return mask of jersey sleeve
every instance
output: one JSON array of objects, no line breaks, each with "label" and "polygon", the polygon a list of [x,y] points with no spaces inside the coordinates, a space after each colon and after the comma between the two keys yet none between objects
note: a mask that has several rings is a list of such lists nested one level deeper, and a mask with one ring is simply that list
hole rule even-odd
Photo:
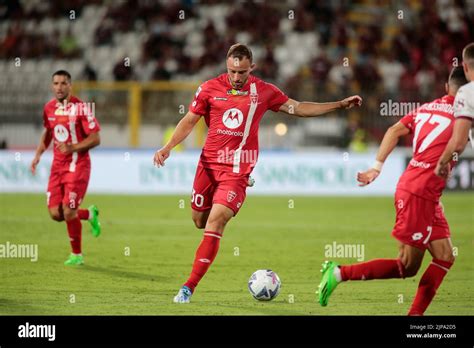
[{"label": "jersey sleeve", "polygon": [[82,103],[82,110],[79,115],[80,117],[80,121],[79,121],[84,132],[87,135],[94,133],[96,133],[100,131],[100,125],[96,117],[95,116],[95,110],[90,108],[87,103]]},{"label": "jersey sleeve", "polygon": [[204,115],[208,114],[209,110],[209,105],[207,89],[206,83],[204,83],[200,86],[199,86],[191,103],[189,106],[189,111],[193,112],[195,114],[200,115]]},{"label": "jersey sleeve", "polygon": [[267,108],[273,111],[278,112],[280,107],[285,103],[288,101],[289,97],[273,84],[267,83],[267,86],[270,90],[270,94],[268,102],[268,106]]},{"label": "jersey sleeve", "polygon": [[456,95],[454,103],[454,114],[455,118],[465,118],[474,121],[474,83],[472,82],[466,85],[465,85],[459,89]]},{"label": "jersey sleeve", "polygon": [[404,116],[403,117],[400,121],[403,125],[409,129],[410,133],[414,133],[413,132],[415,128],[415,121],[416,115],[419,109],[416,109],[412,111]]}]

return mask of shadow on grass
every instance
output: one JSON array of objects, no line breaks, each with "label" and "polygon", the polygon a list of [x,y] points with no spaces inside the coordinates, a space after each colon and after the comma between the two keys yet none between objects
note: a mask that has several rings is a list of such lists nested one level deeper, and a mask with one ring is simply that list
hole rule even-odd
[{"label": "shadow on grass", "polygon": [[151,281],[157,281],[161,282],[171,279],[169,278],[160,276],[156,274],[152,275],[135,272],[128,271],[121,269],[116,269],[99,267],[95,266],[85,265],[81,267],[83,270],[106,274],[110,276],[142,280]]},{"label": "shadow on grass", "polygon": [[29,304],[27,304],[23,301],[19,300],[15,300],[0,298],[0,315],[25,315],[38,314],[40,313],[38,308]]}]

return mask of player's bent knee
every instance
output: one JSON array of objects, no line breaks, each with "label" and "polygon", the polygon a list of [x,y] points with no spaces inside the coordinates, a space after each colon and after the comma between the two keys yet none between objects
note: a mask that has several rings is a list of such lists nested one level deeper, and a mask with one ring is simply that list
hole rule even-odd
[{"label": "player's bent knee", "polygon": [[207,224],[207,225],[215,227],[212,229],[223,229],[226,225],[229,220],[224,216],[215,216],[217,217],[210,218],[208,219]]},{"label": "player's bent knee", "polygon": [[447,262],[454,263],[455,259],[454,252],[451,248],[446,248],[442,253],[440,259]]},{"label": "player's bent knee", "polygon": [[55,221],[60,222],[64,221],[64,217],[61,214],[57,213],[50,213],[50,217]]},{"label": "player's bent knee", "polygon": [[407,278],[412,277],[416,275],[420,267],[420,264],[418,263],[408,262],[408,263],[404,265],[404,271],[403,273],[405,278]]},{"label": "player's bent knee", "polygon": [[404,274],[405,278],[409,278],[412,277],[416,275],[418,271],[418,268],[408,267],[410,268],[406,268]]},{"label": "player's bent knee", "polygon": [[421,265],[421,259],[420,261],[408,258],[406,255],[401,255],[403,256],[399,258],[403,266],[403,278],[407,278],[412,277],[416,275]]},{"label": "player's bent knee", "polygon": [[77,210],[70,209],[68,208],[64,208],[64,220],[69,221],[75,219],[77,216]]},{"label": "player's bent knee", "polygon": [[204,229],[207,221],[202,217],[193,217],[193,219],[195,226],[199,229]]},{"label": "player's bent knee", "polygon": [[192,215],[192,219],[195,225],[198,229],[204,229],[207,223],[207,222],[209,215],[209,211],[200,212],[193,210]]},{"label": "player's bent knee", "polygon": [[59,210],[49,210],[49,213],[52,220],[59,222],[64,221],[64,217]]},{"label": "player's bent knee", "polygon": [[454,263],[456,258],[454,256],[452,251],[450,251],[443,253],[439,258],[440,260],[452,263]]}]

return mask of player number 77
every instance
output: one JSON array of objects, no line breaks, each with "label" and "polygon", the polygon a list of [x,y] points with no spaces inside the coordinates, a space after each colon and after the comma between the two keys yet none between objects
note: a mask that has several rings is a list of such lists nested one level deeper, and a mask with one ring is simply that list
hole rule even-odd
[{"label": "player number 77", "polygon": [[[415,154],[419,135],[422,128],[427,122],[432,125],[436,123],[437,124],[426,136],[418,149],[417,153],[420,153],[426,150],[431,143],[447,128],[448,128],[451,122],[449,118],[435,114],[425,113],[418,113],[415,119],[416,126],[415,128],[413,140],[413,153]],[[364,172],[357,172],[357,181],[359,182],[359,186],[365,186],[369,184],[375,180],[379,175],[380,171],[374,168],[370,168],[370,169]]]},{"label": "player number 77", "polygon": [[417,152],[420,153],[424,151],[449,125],[452,122],[449,118],[435,114],[422,113],[418,113],[415,119],[416,125],[413,140],[413,152],[417,151],[416,150],[417,142],[420,131],[425,123],[428,121],[429,124],[433,124],[437,123],[437,125],[425,138],[419,148]]}]

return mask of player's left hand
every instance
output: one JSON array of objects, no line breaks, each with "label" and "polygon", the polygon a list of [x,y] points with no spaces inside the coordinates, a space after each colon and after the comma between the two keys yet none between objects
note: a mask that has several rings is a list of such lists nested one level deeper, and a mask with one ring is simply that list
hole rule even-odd
[{"label": "player's left hand", "polygon": [[168,148],[164,147],[156,151],[154,156],[153,163],[157,168],[161,167],[165,165],[165,161],[170,155],[170,151]]},{"label": "player's left hand", "polygon": [[74,151],[72,144],[68,144],[63,142],[59,143],[58,143],[56,147],[57,147],[60,152],[67,155],[73,153]]},{"label": "player's left hand", "polygon": [[357,95],[343,99],[341,102],[341,104],[342,108],[347,109],[349,109],[355,106],[361,106],[363,101],[361,97]]},{"label": "player's left hand", "polygon": [[451,168],[449,163],[444,164],[444,165],[438,162],[436,167],[434,171],[435,175],[436,175],[442,178],[447,179],[450,177]]},{"label": "player's left hand", "polygon": [[37,154],[32,161],[31,164],[30,169],[32,174],[35,175],[36,175],[36,168],[39,162],[40,162],[40,158]]},{"label": "player's left hand", "polygon": [[371,168],[364,172],[358,172],[357,175],[357,180],[359,183],[358,187],[359,186],[365,186],[369,184],[375,180],[379,175],[380,173],[381,172],[373,168]]}]

